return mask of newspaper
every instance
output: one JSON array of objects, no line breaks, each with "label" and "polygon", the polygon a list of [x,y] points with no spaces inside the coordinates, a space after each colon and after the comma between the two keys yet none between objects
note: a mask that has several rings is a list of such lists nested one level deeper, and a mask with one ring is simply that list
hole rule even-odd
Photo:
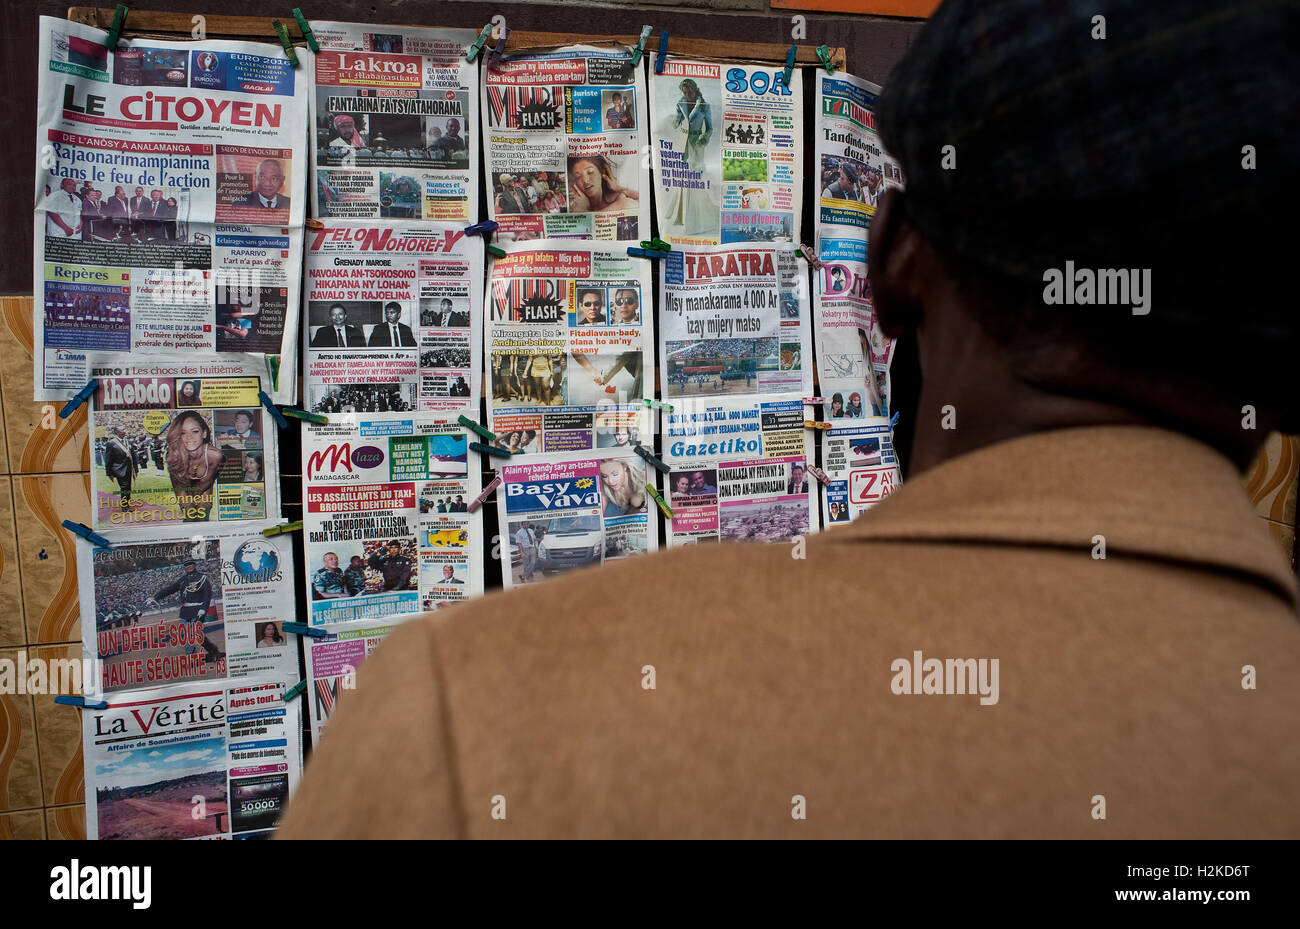
[{"label": "newspaper", "polygon": [[671,244],[696,245],[743,242],[798,242],[800,234],[803,127],[803,97],[800,70],[791,71],[791,87],[786,87],[782,67],[686,60],[667,57],[662,74],[650,74],[650,99],[658,224],[662,238]]},{"label": "newspaper", "polygon": [[392,223],[325,220],[322,228],[308,229],[305,265],[304,404],[317,413],[459,409],[476,403],[480,395],[483,250],[480,240],[465,235],[463,227],[440,223]]},{"label": "newspaper", "polygon": [[464,224],[477,214],[479,173],[478,65],[465,62],[465,49],[476,39],[475,31],[357,24],[318,21],[310,23],[321,50],[316,57],[315,86],[311,124],[314,217],[421,219]]},{"label": "newspaper", "polygon": [[308,691],[306,696],[312,742],[313,746],[317,745],[338,702],[348,690],[355,689],[356,672],[370,655],[406,616],[397,618],[400,622],[367,624],[348,623],[327,625],[322,629],[327,633],[325,637],[305,639]]},{"label": "newspaper", "polygon": [[89,402],[89,428],[94,457],[90,474],[93,527],[111,529],[261,520],[280,515],[276,425],[258,399],[259,390],[269,390],[264,365],[250,355],[230,355],[209,360],[91,353],[88,357],[91,371],[99,385]]},{"label": "newspaper", "polygon": [[503,582],[506,590],[589,565],[597,565],[657,550],[658,524],[656,505],[644,488],[648,480],[653,483],[655,473],[637,454],[613,449],[586,456],[544,455],[529,459],[526,463],[500,465],[498,473],[503,483],[496,494],[501,533],[508,538],[503,547]]},{"label": "newspaper", "polygon": [[466,432],[453,415],[415,412],[340,416],[327,425],[303,424],[303,482],[306,565],[305,580],[311,625],[376,619],[433,610],[483,593],[483,511],[467,512],[481,488],[481,473],[469,464]]},{"label": "newspaper", "polygon": [[579,45],[509,56],[483,69],[483,107],[489,217],[500,223],[498,234],[501,240],[551,238],[637,240],[650,237],[645,85],[642,68],[631,65],[631,48],[604,49]]},{"label": "newspaper", "polygon": [[260,531],[273,523],[212,527],[198,534],[188,527],[123,531],[112,536],[113,548],[106,550],[79,539],[77,549],[83,653],[99,676],[92,682],[99,694],[171,684],[220,681],[268,673],[293,676],[298,668],[296,641],[280,627],[295,620],[293,551],[290,536],[264,537]]},{"label": "newspaper", "polygon": [[485,308],[489,428],[498,435],[498,443],[513,452],[578,452],[602,447],[629,446],[652,439],[654,421],[641,401],[653,392],[653,317],[649,261],[627,255],[623,246],[550,241],[509,245],[507,257],[491,261]]},{"label": "newspaper", "polygon": [[883,150],[875,126],[875,105],[880,87],[842,72],[830,77],[817,71],[816,173],[813,180],[818,198],[816,253],[824,265],[813,273],[820,394],[830,401],[823,414],[832,419],[859,419],[888,414],[888,371],[894,343],[880,332],[875,319],[867,273],[867,241],[869,224],[885,188],[902,185],[902,173],[896,161]]},{"label": "newspaper", "polygon": [[303,200],[294,194],[305,172],[304,139],[313,61],[310,51],[299,50],[300,68],[294,69],[278,46],[228,41],[170,42],[153,39],[122,40],[115,52],[107,52],[103,30],[42,16],[40,39],[34,245],[35,400],[67,399],[86,383],[88,351],[283,354],[276,400],[294,400]]},{"label": "newspaper", "polygon": [[193,683],[116,694],[107,709],[82,710],[87,839],[262,839],[270,836],[302,774],[302,703],[296,699],[285,703],[281,695],[298,681],[294,675],[259,678],[234,684]]},{"label": "newspaper", "polygon": [[828,527],[851,520],[892,493],[902,481],[888,420],[880,417],[852,423],[840,423],[822,436],[823,469],[831,480],[823,496],[823,516]]},{"label": "newspaper", "polygon": [[813,385],[810,322],[806,265],[790,245],[746,244],[674,249],[660,265],[660,388],[663,399],[706,395],[811,392]]},{"label": "newspaper", "polygon": [[702,460],[811,457],[812,447],[808,431],[804,426],[805,414],[801,396],[794,394],[770,397],[718,397],[690,398],[674,401],[673,410],[662,413],[663,460],[671,465]]}]

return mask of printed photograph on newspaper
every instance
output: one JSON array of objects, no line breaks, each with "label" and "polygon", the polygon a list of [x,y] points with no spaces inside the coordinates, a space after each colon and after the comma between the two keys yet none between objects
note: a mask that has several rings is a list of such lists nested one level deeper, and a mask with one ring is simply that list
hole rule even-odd
[{"label": "printed photograph on newspaper", "polygon": [[88,416],[92,458],[90,474],[92,528],[113,529],[263,520],[280,514],[276,426],[258,399],[259,390],[269,392],[264,365],[251,355],[232,355],[210,361],[157,357],[92,353],[88,360],[98,387],[90,399]]},{"label": "printed photograph on newspaper", "polygon": [[214,527],[198,534],[187,527],[121,531],[112,535],[113,546],[107,550],[80,539],[77,544],[79,604],[84,658],[98,676],[82,686],[105,694],[166,684],[235,679],[266,673],[293,675],[298,668],[296,640],[282,629],[284,623],[295,621],[293,548],[289,536],[264,537],[261,533],[271,522]]},{"label": "printed photograph on newspaper", "polygon": [[484,66],[482,94],[489,217],[500,224],[498,235],[502,241],[559,238],[625,241],[650,237],[649,204],[650,197],[645,82],[642,67],[632,67],[630,47],[600,48],[577,45],[553,50],[513,53]]},{"label": "printed photograph on newspaper", "polygon": [[146,355],[172,352],[249,353],[284,358],[284,378],[279,377],[279,361],[270,366],[276,400],[291,403],[297,386],[294,376],[304,202],[293,194],[306,172],[305,136],[313,54],[303,49],[296,70],[276,45],[225,41],[171,42],[153,39],[124,39],[109,53],[104,30],[43,16],[40,32],[34,247],[35,400],[67,399],[87,382],[87,352],[108,351]]},{"label": "printed photograph on newspaper", "polygon": [[801,71],[792,69],[790,87],[786,86],[782,67],[689,60],[668,56],[661,74],[649,74],[656,203],[660,236],[672,245],[709,245],[742,242],[798,242],[800,237],[801,192],[798,180],[803,161],[803,100]]},{"label": "printed photograph on newspaper", "polygon": [[654,331],[649,262],[626,255],[626,247],[551,241],[508,245],[507,256],[491,261],[485,308],[489,427],[497,436],[497,444],[513,453],[581,451],[652,440],[653,420],[642,401],[652,389]]},{"label": "printed photograph on newspaper", "polygon": [[823,468],[830,479],[823,495],[823,515],[827,528],[850,521],[885,498],[901,484],[901,475],[893,445],[888,420],[882,417],[859,422],[838,424],[821,437]]},{"label": "printed photograph on newspaper", "polygon": [[315,21],[311,24],[321,50],[315,58],[315,84],[311,124],[313,216],[361,219],[432,220],[463,224],[477,218],[479,163],[478,66],[465,61],[465,49],[475,41],[476,31]]},{"label": "printed photograph on newspaper", "polygon": [[234,684],[204,682],[117,693],[107,709],[82,710],[87,839],[269,839],[302,773],[302,701],[284,701],[280,696],[298,681],[296,670],[292,675],[264,676]]},{"label": "printed photograph on newspaper", "polygon": [[809,457],[798,456],[740,460],[705,460],[676,464],[667,477],[668,502],[673,512],[669,530],[668,547],[705,542],[749,541],[780,542],[807,535],[818,528],[816,483],[807,470]]}]

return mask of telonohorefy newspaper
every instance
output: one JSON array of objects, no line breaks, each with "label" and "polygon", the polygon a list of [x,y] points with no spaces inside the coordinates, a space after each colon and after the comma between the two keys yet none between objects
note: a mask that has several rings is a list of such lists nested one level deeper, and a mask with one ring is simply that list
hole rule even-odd
[{"label": "telonohorefy newspaper", "polygon": [[650,192],[646,126],[645,82],[642,67],[631,65],[632,48],[603,48],[576,46],[509,54],[494,62],[489,55],[483,71],[483,108],[489,218],[498,222],[501,241],[556,238],[632,241],[650,238]]},{"label": "telonohorefy newspaper", "polygon": [[484,250],[480,239],[466,235],[461,224],[327,221],[307,231],[304,327],[304,406],[316,413],[451,410],[478,403],[482,364],[482,299]]},{"label": "telonohorefy newspaper", "polygon": [[312,109],[313,216],[360,219],[427,220],[464,224],[477,218],[479,174],[479,65],[465,61],[465,49],[476,39],[476,31],[315,21],[310,24],[321,50],[316,57],[316,78]]},{"label": "telonohorefy newspaper", "polygon": [[803,96],[800,70],[791,70],[791,85],[786,87],[782,67],[689,60],[667,56],[662,73],[649,75],[656,203],[660,236],[671,245],[707,245],[741,242],[799,242],[803,153]]},{"label": "telonohorefy newspaper", "polygon": [[296,70],[277,45],[227,41],[170,42],[152,39],[122,39],[115,52],[107,51],[105,31],[51,17],[41,17],[34,242],[34,397],[39,401],[67,399],[87,382],[86,353],[93,351],[129,352],[142,355],[181,351],[206,354],[234,352],[267,355],[279,402],[294,401],[304,198],[295,194],[307,169],[305,131],[313,68],[312,52],[301,49]]}]

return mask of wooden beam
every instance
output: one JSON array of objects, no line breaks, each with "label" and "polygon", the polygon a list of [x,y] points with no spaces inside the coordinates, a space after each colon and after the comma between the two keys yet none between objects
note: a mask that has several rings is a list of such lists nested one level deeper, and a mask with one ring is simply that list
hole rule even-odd
[{"label": "wooden beam", "polygon": [[[669,40],[670,53],[679,56],[765,63],[784,65],[788,47],[770,43],[753,43],[694,39],[673,34]],[[193,15],[187,13],[130,10],[123,34],[127,37],[151,37],[175,40],[189,38],[193,25]],[[511,30],[506,51],[574,44],[613,44],[636,45],[640,33],[623,35],[570,34],[517,30]],[[210,38],[252,39],[278,44],[271,17],[230,16],[213,14],[205,16],[205,29]],[[115,9],[75,6],[68,9],[68,20],[106,29],[111,25]],[[796,63],[802,65],[820,65],[815,45],[797,46]],[[296,44],[304,44],[300,30],[291,16],[279,17]],[[837,70],[846,70],[846,53],[844,47],[832,47],[831,51],[832,63]],[[658,52],[658,34],[653,32],[645,47],[647,56]]]}]

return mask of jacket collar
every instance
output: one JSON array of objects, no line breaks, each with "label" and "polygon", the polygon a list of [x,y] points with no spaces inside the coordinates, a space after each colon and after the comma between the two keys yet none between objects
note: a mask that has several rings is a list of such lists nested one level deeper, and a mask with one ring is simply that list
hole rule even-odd
[{"label": "jacket collar", "polygon": [[1105,535],[1107,556],[1141,556],[1236,572],[1270,586],[1295,609],[1297,601],[1297,579],[1252,509],[1235,466],[1211,447],[1182,434],[1153,428],[1117,426],[1076,428],[1037,433],[992,445],[947,461],[905,483],[886,500],[829,538],[844,541],[851,539],[976,542],[1072,548],[1091,554],[1094,535]]}]

